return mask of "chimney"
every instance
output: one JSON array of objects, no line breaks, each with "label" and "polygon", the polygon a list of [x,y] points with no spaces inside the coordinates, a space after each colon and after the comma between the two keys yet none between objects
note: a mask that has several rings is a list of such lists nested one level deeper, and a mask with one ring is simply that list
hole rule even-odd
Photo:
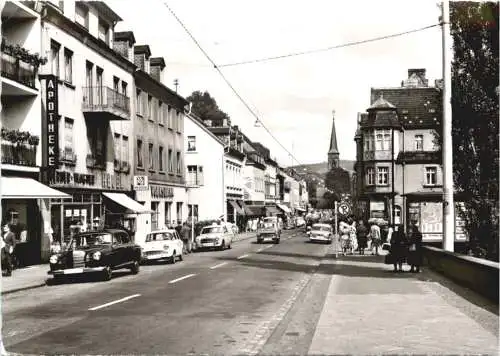
[{"label": "chimney", "polygon": [[156,80],[161,83],[163,83],[163,69],[166,67],[165,62],[163,57],[154,57],[150,58],[150,75]]},{"label": "chimney", "polygon": [[149,59],[151,55],[151,53],[149,45],[136,45],[138,46],[134,46],[134,64],[141,70],[147,72],[145,73],[149,73]]},{"label": "chimney", "polygon": [[404,86],[407,87],[428,87],[428,79],[426,79],[426,69],[424,68],[418,68],[416,69],[408,69],[408,79],[404,82]]},{"label": "chimney", "polygon": [[126,31],[122,32],[115,32],[113,38],[113,49],[118,53],[130,61],[133,61],[133,47],[135,43],[135,39],[134,35],[132,31]]}]

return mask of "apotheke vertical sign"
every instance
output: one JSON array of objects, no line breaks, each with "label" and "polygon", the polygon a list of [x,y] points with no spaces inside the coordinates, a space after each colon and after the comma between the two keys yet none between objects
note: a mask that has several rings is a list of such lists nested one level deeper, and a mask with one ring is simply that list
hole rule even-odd
[{"label": "apotheke vertical sign", "polygon": [[57,77],[53,75],[46,75],[46,123],[47,143],[46,147],[47,163],[47,167],[52,168],[57,168],[59,163],[58,161],[59,151],[58,126],[58,120],[59,116],[58,111],[58,86]]}]

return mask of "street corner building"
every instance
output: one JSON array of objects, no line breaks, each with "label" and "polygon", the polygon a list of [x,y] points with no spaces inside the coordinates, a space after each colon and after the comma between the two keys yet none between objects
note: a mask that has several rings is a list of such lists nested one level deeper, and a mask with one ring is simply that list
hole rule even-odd
[{"label": "street corner building", "polygon": [[[395,224],[403,224],[406,228],[411,224],[416,224],[423,235],[423,241],[431,243],[439,243],[442,239],[442,203],[443,189],[442,154],[435,142],[435,133],[442,128],[442,96],[441,81],[437,79],[434,86],[429,86],[425,69],[408,69],[408,79],[402,81],[400,87],[382,88],[371,88],[371,106],[363,113],[358,114],[355,138],[357,153],[355,168],[355,197],[362,215],[365,219],[380,218]],[[463,223],[456,213],[456,241],[465,241],[466,237],[463,228]],[[456,209],[463,207],[457,198]]]}]

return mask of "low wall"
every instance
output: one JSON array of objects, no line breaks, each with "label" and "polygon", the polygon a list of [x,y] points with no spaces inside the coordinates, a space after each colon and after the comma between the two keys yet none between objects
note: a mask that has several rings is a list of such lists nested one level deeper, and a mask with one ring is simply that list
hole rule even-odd
[{"label": "low wall", "polygon": [[471,289],[488,298],[498,303],[499,299],[499,263],[494,262],[443,250],[435,247],[428,246],[424,246],[423,250],[424,264],[441,274],[461,285]]}]

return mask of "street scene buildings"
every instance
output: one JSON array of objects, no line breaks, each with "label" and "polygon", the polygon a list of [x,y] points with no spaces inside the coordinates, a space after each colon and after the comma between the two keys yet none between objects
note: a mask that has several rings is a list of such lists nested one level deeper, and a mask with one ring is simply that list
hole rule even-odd
[{"label": "street scene buildings", "polygon": [[498,182],[499,150],[498,2],[398,2],[338,3],[312,0],[309,4],[267,2],[159,1],[1,1],[1,182],[1,354],[253,355],[499,354],[499,237]]}]

